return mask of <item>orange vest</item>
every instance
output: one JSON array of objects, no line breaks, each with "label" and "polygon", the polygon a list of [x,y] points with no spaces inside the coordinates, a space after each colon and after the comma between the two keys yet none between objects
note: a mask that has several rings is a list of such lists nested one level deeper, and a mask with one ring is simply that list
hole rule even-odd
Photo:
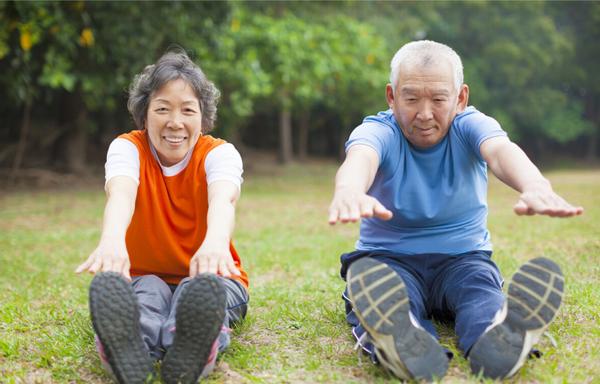
[{"label": "orange vest", "polygon": [[[131,264],[131,276],[154,274],[171,284],[178,284],[180,280],[188,276],[190,260],[203,242],[207,228],[208,199],[206,175],[204,165],[208,151],[226,142],[209,136],[201,136],[195,146],[188,165],[177,175],[168,177],[163,175],[161,167],[151,152],[146,130],[137,130],[118,136],[132,142],[138,148],[140,163],[140,177],[134,213],[126,235],[126,242]],[[248,277],[241,265],[241,261],[232,243],[230,243],[230,250],[236,266],[241,272],[241,276],[232,276],[248,288]]]}]

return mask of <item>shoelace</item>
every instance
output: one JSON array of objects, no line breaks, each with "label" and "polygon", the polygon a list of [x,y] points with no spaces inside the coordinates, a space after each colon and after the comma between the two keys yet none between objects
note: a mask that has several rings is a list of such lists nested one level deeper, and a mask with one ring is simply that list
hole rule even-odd
[{"label": "shoelace", "polygon": [[358,361],[358,365],[360,366],[362,365],[363,345],[363,340],[365,344],[369,339],[368,333],[364,332],[357,340],[356,344],[355,342],[354,350],[357,351]]},{"label": "shoelace", "polygon": [[558,347],[558,343],[557,342],[550,332],[546,331],[542,334],[545,336],[549,339],[553,347],[556,348]]}]

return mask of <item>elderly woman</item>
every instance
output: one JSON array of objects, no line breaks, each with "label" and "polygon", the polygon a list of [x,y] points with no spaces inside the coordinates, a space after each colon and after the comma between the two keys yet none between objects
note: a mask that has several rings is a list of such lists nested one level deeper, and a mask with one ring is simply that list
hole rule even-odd
[{"label": "elderly woman", "polygon": [[105,166],[107,199],[100,244],[76,271],[96,273],[90,287],[90,310],[100,358],[120,383],[142,383],[152,376],[155,361],[162,360],[161,375],[166,383],[193,383],[213,369],[217,354],[228,346],[230,326],[246,316],[248,279],[231,240],[234,225],[235,205],[240,193],[242,162],[237,150],[225,141],[206,135],[214,126],[219,92],[184,52],[169,52],[136,76],[130,88],[128,108],[138,129],[119,136],[110,145]]}]

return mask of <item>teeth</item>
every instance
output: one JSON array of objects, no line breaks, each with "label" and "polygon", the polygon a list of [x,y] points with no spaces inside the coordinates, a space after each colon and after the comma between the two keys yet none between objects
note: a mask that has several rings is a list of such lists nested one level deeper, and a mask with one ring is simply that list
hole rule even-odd
[{"label": "teeth", "polygon": [[184,137],[168,137],[167,136],[163,137],[165,140],[171,143],[180,143],[186,138]]}]

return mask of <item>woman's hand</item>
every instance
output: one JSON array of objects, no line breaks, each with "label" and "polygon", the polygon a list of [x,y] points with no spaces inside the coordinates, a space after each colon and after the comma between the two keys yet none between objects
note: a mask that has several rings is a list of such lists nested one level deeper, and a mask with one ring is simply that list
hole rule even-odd
[{"label": "woman's hand", "polygon": [[119,273],[129,280],[131,280],[130,271],[129,273],[130,265],[129,257],[126,246],[125,241],[101,241],[97,248],[93,251],[86,261],[79,266],[75,272],[80,273],[86,271],[94,274],[100,271],[104,272],[111,271]]},{"label": "woman's hand", "polygon": [[233,260],[229,247],[229,242],[214,242],[206,239],[201,246],[191,259],[190,264],[190,277],[193,277],[200,273],[206,272],[221,275],[225,277],[231,277],[231,275],[241,275]]}]

